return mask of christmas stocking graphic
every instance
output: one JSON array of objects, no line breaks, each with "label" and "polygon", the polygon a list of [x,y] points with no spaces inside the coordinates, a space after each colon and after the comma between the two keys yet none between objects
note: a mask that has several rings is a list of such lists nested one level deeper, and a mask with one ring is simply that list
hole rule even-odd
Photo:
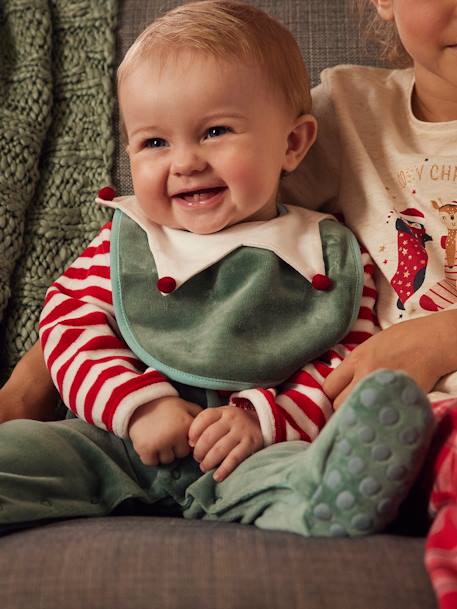
[{"label": "christmas stocking graphic", "polygon": [[401,310],[405,309],[405,304],[410,297],[420,288],[424,280],[428,261],[428,255],[425,248],[425,243],[432,239],[426,232],[424,226],[420,220],[425,216],[418,210],[411,207],[400,212],[402,217],[398,218],[395,225],[398,233],[397,239],[398,257],[398,262],[397,269],[390,283],[398,296],[397,307]]}]

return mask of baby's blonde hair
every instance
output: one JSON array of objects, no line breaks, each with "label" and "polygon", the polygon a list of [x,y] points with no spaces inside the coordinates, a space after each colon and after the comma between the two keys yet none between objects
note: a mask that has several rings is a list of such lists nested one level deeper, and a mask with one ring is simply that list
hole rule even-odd
[{"label": "baby's blonde hair", "polygon": [[118,90],[124,78],[140,61],[152,57],[163,60],[181,50],[201,52],[221,60],[235,60],[259,66],[272,87],[281,93],[284,99],[296,116],[310,112],[311,102],[309,78],[298,44],[287,28],[278,21],[256,7],[234,0],[202,0],[181,5],[158,18],[144,30],[129,49],[118,69],[117,76]]},{"label": "baby's blonde hair", "polygon": [[361,28],[367,40],[372,40],[380,47],[380,58],[397,67],[404,67],[411,65],[412,61],[405,49],[398,34],[398,32],[394,22],[388,22],[380,18],[375,7],[370,0],[351,0],[352,5],[358,13],[360,18]]}]

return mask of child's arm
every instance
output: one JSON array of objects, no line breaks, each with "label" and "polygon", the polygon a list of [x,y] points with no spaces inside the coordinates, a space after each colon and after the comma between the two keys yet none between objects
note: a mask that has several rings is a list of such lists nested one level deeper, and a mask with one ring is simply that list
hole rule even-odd
[{"label": "child's arm", "polygon": [[55,418],[55,413],[58,400],[58,395],[44,362],[43,355],[38,341],[18,362],[6,384],[0,390],[0,423],[19,418],[42,420],[51,420]]},{"label": "child's arm", "polygon": [[339,367],[328,376],[324,385],[325,391],[338,407],[361,379],[373,371],[382,368],[403,370],[411,376],[427,394],[442,376],[457,370],[457,350],[456,345],[457,309],[435,313],[419,318],[398,323],[379,333],[355,348]]},{"label": "child's arm", "polygon": [[123,437],[128,437],[129,420],[137,408],[159,398],[178,395],[176,390],[161,373],[144,365],[127,346],[118,333],[112,300],[112,288],[110,274],[110,247],[111,225],[107,224],[83,253],[48,290],[40,322],[40,336],[44,357],[52,378],[64,402],[80,419]]},{"label": "child's arm", "polygon": [[[358,318],[342,343],[334,347],[318,359],[306,365],[283,384],[279,395],[274,388],[267,389],[257,388],[245,390],[232,394],[229,406],[208,409],[197,416],[190,429],[189,442],[194,447],[194,457],[204,472],[220,465],[215,473],[216,479],[221,480],[234,470],[237,465],[255,451],[274,443],[293,440],[313,441],[333,412],[333,404],[323,390],[324,380],[358,344],[372,336],[378,329],[373,310],[376,298],[376,292],[373,278],[374,266],[367,253],[363,253],[364,277],[363,293]],[[262,443],[257,442],[259,427],[261,432]],[[255,412],[244,412],[243,407],[250,407]],[[235,407],[242,406],[239,413]],[[236,433],[231,432],[236,424]]]}]

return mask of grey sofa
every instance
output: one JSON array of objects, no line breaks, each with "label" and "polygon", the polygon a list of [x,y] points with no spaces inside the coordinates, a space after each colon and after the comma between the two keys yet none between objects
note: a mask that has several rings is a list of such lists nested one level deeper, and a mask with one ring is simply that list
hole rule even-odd
[{"label": "grey sofa", "polygon": [[[60,522],[11,534],[0,540],[0,609],[9,609],[246,609],[431,609],[437,605],[423,564],[424,537],[390,533],[353,540],[304,539],[296,535],[262,531],[247,526],[185,521],[170,517],[118,515],[108,518]],[[322,68],[337,63],[359,62],[376,63],[375,50],[365,49],[343,0],[259,0],[254,3],[273,13],[289,26],[299,41],[315,83]],[[124,0],[120,5],[118,36],[118,58],[143,27],[162,11],[179,3],[173,0]],[[120,192],[127,193],[131,188],[126,160],[118,140],[113,180]]]}]

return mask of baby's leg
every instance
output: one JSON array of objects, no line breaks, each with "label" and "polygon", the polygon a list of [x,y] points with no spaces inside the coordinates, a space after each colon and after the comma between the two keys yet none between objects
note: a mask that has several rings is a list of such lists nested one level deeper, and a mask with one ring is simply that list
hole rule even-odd
[{"label": "baby's leg", "polygon": [[56,418],[56,407],[58,403],[58,395],[44,362],[43,355],[38,341],[19,361],[6,384],[0,388],[0,423],[15,419],[22,419],[51,420]]},{"label": "baby's leg", "polygon": [[[145,468],[132,453],[130,445],[113,435],[77,419],[48,423],[26,420],[11,421],[0,425],[0,533],[57,519],[108,515],[127,500],[129,504],[151,506],[164,499],[170,503],[170,494],[165,484],[153,484],[158,480],[174,480],[168,471],[160,472],[158,468]],[[197,464],[194,471],[198,472]]]},{"label": "baby's leg", "polygon": [[344,404],[332,417],[314,443],[308,446],[301,442],[288,442],[275,445],[257,453],[246,460],[222,483],[215,485],[210,472],[188,487],[188,495],[195,501],[183,514],[187,517],[193,517],[253,523],[261,528],[286,530],[308,536],[360,535],[380,531],[395,517],[399,504],[406,496],[423,462],[433,429],[433,418],[428,400],[413,381],[403,373],[381,371],[371,375],[362,381]]}]

